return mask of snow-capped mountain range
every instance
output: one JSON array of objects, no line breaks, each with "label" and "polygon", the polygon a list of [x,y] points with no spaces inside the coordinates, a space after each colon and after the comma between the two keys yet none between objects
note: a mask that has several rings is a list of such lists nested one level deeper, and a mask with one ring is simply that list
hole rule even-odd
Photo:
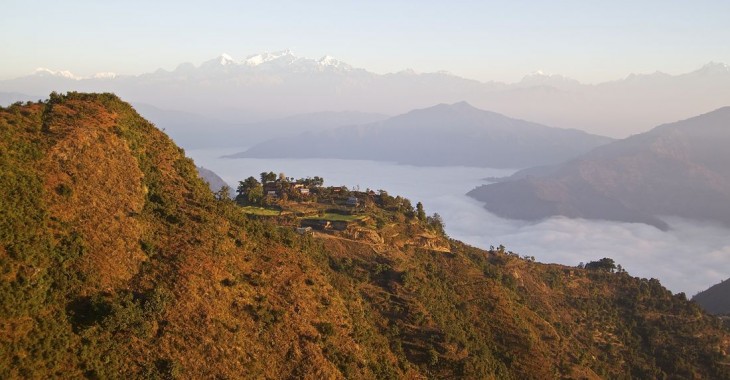
[{"label": "snow-capped mountain range", "polygon": [[331,56],[327,55],[319,59],[310,59],[296,56],[289,50],[285,50],[274,52],[267,52],[249,56],[241,61],[237,60],[225,53],[216,58],[205,62],[200,65],[200,68],[211,69],[219,69],[221,68],[243,70],[241,71],[252,70],[283,69],[302,72],[311,71],[325,71],[323,70],[348,71],[353,70],[352,66]]},{"label": "snow-capped mountain range", "polygon": [[622,79],[598,84],[584,84],[564,76],[539,72],[527,75],[519,83],[483,82],[464,78],[445,72],[419,73],[409,70],[382,75],[352,66],[331,56],[314,59],[296,56],[289,50],[256,54],[237,59],[226,53],[200,64],[184,63],[171,70],[162,69],[139,75],[120,75],[113,73],[101,73],[88,77],[79,77],[68,71],[40,68],[30,75],[0,82],[0,101],[23,100],[22,93],[31,99],[47,96],[51,91],[111,91],[136,103],[143,103],[167,110],[179,110],[229,122],[242,123],[306,113],[354,111],[393,115],[442,103],[468,102],[479,108],[552,126],[575,128],[613,137],[622,137],[645,131],[656,125],[696,115],[730,104],[730,67],[723,63],[710,63],[690,73],[673,76],[659,72],[648,74],[631,74]]},{"label": "snow-capped mountain range", "polygon": [[[346,63],[328,55],[316,60],[295,56],[289,49],[281,51],[273,52],[266,52],[249,56],[242,60],[237,60],[225,52],[213,59],[204,62],[197,68],[203,70],[207,69],[236,68],[240,70],[257,68],[261,69],[270,68],[286,68],[297,71],[304,71],[311,70],[320,71],[329,69],[333,70],[350,71],[354,68]],[[111,72],[101,72],[87,77],[74,75],[70,70],[56,70],[40,67],[33,72],[32,76],[45,77],[58,77],[75,80],[92,79],[104,79],[117,78],[119,74]],[[188,72],[196,67],[190,63],[182,63],[172,72]],[[154,72],[159,74],[169,72],[161,69]]]}]

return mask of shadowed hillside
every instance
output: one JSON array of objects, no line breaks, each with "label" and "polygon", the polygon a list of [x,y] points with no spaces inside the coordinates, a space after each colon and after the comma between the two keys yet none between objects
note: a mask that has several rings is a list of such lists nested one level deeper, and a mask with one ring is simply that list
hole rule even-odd
[{"label": "shadowed hillside", "polygon": [[114,95],[52,94],[48,101],[0,108],[0,269],[0,378],[7,378],[360,378],[622,378],[728,378],[729,332],[681,294],[673,295],[656,281],[634,278],[609,266],[589,265],[587,269],[534,263],[500,247],[486,252],[449,239],[402,202],[390,208],[366,201],[368,238],[324,232],[300,235],[275,218],[249,218],[238,205],[223,196],[216,199],[198,175],[194,163],[162,133]]},{"label": "shadowed hillside", "polygon": [[556,215],[572,217],[646,223],[665,230],[669,226],[659,217],[669,215],[730,225],[730,156],[727,147],[730,142],[730,106],[689,119],[660,126],[650,131],[600,147],[571,161],[551,167],[528,169],[517,173],[503,182],[482,186],[471,191],[469,195],[483,202],[488,210],[505,217],[534,220]]},{"label": "shadowed hillside", "polygon": [[692,300],[696,302],[704,308],[707,312],[714,314],[730,314],[730,281],[725,280],[693,296]]},{"label": "shadowed hillside", "polygon": [[210,170],[203,167],[196,167],[200,178],[207,182],[211,191],[215,192],[219,191],[222,187],[226,186],[230,188],[228,184],[214,172]]}]

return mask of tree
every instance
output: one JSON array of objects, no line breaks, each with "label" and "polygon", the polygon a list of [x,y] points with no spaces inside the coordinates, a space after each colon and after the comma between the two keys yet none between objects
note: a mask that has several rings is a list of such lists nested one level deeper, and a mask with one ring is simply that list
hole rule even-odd
[{"label": "tree", "polygon": [[445,226],[442,218],[438,213],[434,213],[433,216],[431,216],[427,217],[427,224],[433,228],[437,231],[442,234],[446,231],[444,231]]},{"label": "tree", "polygon": [[426,221],[426,214],[424,210],[423,206],[421,202],[418,202],[416,206],[416,211],[418,220],[423,221],[421,222]]},{"label": "tree", "polygon": [[617,268],[614,260],[610,258],[604,258],[598,261],[593,261],[585,264],[585,269],[593,270],[597,270],[609,272],[614,272]]},{"label": "tree", "polygon": [[277,179],[277,175],[275,173],[270,171],[271,172],[264,172],[260,173],[261,183],[264,184],[265,184],[270,181],[274,181]]},{"label": "tree", "polygon": [[247,200],[249,204],[259,204],[264,197],[263,187],[259,184],[257,186],[249,190],[246,196],[246,200]]},{"label": "tree", "polygon": [[380,190],[380,206],[388,210],[392,210],[397,208],[399,206],[396,198],[389,195],[386,191]]},{"label": "tree", "polygon": [[230,192],[231,190],[229,186],[225,185],[223,185],[218,191],[214,193],[215,198],[218,200],[225,201],[230,200]]},{"label": "tree", "polygon": [[241,204],[246,203],[256,203],[260,200],[263,195],[263,189],[260,183],[252,175],[243,181],[240,181],[236,191],[237,193],[236,201]]},{"label": "tree", "polygon": [[403,197],[400,201],[400,210],[405,216],[409,218],[413,218],[415,215],[414,209],[409,199]]},{"label": "tree", "polygon": [[249,190],[255,187],[260,185],[260,184],[252,175],[245,180],[243,181],[239,181],[239,184],[236,191],[238,196],[246,196]]}]

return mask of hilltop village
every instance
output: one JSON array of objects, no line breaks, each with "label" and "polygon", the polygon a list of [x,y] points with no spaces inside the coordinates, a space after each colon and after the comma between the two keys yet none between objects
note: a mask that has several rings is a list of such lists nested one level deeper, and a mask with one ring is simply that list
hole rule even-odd
[{"label": "hilltop village", "polygon": [[[363,191],[349,189],[345,186],[324,186],[324,179],[317,176],[297,179],[288,177],[283,173],[277,175],[273,172],[262,172],[258,179],[252,176],[238,183],[234,200],[250,218],[274,221],[278,225],[289,227],[300,234],[312,234],[317,233],[369,241],[373,243],[383,243],[386,239],[378,232],[395,223],[419,226],[419,236],[423,241],[441,240],[441,244],[432,244],[446,246],[443,220],[438,214],[427,216],[420,201],[414,207],[409,199],[399,196],[392,197],[384,190],[375,191],[370,189]],[[222,189],[216,193],[219,199],[224,198],[230,193],[229,189]]]}]

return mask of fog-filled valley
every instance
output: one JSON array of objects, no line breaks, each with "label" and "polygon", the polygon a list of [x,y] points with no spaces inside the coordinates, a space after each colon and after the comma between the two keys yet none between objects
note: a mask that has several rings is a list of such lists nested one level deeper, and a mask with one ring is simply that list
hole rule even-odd
[{"label": "fog-filled valley", "polygon": [[536,222],[517,221],[500,218],[486,211],[481,203],[467,196],[466,192],[485,183],[484,178],[509,175],[515,170],[459,167],[420,167],[373,161],[322,159],[239,159],[221,158],[232,150],[189,150],[188,154],[195,159],[196,163],[214,171],[234,188],[241,179],[266,171],[282,172],[293,177],[322,176],[328,185],[378,190],[385,189],[391,193],[405,196],[415,202],[422,202],[429,213],[438,212],[444,219],[447,233],[453,238],[484,248],[504,244],[508,249],[525,256],[534,256],[537,261],[560,263],[573,266],[606,257],[612,258],[633,275],[648,278],[656,278],[674,292],[683,292],[690,296],[728,277],[725,264],[730,253],[730,229],[710,223],[676,218],[667,218],[670,228],[667,232],[642,223],[624,223],[556,217]]}]

